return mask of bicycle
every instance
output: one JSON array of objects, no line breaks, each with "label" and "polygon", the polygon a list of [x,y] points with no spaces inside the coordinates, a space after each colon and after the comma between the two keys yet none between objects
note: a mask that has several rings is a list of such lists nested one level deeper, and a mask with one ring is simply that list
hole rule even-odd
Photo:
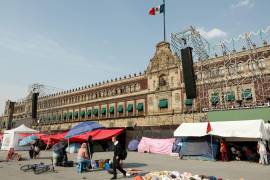
[{"label": "bicycle", "polygon": [[34,169],[34,174],[40,174],[48,171],[55,172],[56,172],[54,168],[53,160],[51,157],[51,164],[45,165],[46,164],[41,164]]},{"label": "bicycle", "polygon": [[53,161],[51,157],[51,161],[52,163],[47,165],[42,162],[38,164],[29,164],[21,166],[20,169],[21,170],[25,172],[32,170],[33,170],[34,174],[40,174],[48,171],[55,172],[56,172],[54,168]]},{"label": "bicycle", "polygon": [[36,169],[36,167],[41,166],[39,165],[44,165],[44,163],[39,163],[41,164],[30,164],[24,165],[20,167],[20,170],[25,172]]}]

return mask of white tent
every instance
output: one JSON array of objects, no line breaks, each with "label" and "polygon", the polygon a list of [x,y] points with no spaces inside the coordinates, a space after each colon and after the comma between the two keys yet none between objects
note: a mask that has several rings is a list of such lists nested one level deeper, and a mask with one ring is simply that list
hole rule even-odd
[{"label": "white tent", "polygon": [[268,140],[270,140],[270,124],[269,123],[265,123],[265,128],[268,136]]},{"label": "white tent", "polygon": [[212,130],[212,131],[207,134],[207,122],[199,123],[182,123],[174,132],[174,136],[177,137],[200,137],[208,135],[213,135],[223,137],[227,139],[228,140],[235,140],[241,138],[239,139],[246,140],[256,140],[260,138],[264,139],[268,139],[268,135],[266,130],[265,125],[263,120],[259,119],[260,120],[249,120],[233,121],[211,122],[210,123]]},{"label": "white tent", "polygon": [[39,132],[35,130],[27,127],[24,124],[14,129],[4,131],[4,133],[1,150],[9,150],[10,148],[14,148],[16,150],[28,150],[29,148],[29,146],[19,146],[19,142],[25,137],[19,135],[22,134],[30,134],[37,133]]}]

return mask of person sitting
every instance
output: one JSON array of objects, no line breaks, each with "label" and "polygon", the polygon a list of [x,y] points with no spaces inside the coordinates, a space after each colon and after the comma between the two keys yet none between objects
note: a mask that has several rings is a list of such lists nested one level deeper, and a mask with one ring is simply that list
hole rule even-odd
[{"label": "person sitting", "polygon": [[91,162],[88,152],[87,148],[87,144],[86,143],[82,143],[81,147],[78,152],[77,157],[77,162],[80,163],[86,163],[87,165],[87,169],[85,170],[89,170],[91,167]]},{"label": "person sitting", "polygon": [[232,160],[235,160],[240,161],[242,159],[242,155],[240,151],[235,149],[235,147],[231,147],[231,152]]},{"label": "person sitting", "polygon": [[16,153],[15,152],[14,148],[10,148],[8,152],[6,157],[6,161],[13,160],[14,160],[14,159],[18,161],[22,160],[22,158],[20,154]]}]

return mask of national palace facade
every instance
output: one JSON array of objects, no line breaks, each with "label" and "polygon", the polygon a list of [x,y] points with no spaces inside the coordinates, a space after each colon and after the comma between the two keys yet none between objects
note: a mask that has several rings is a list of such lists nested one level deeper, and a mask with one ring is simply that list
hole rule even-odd
[{"label": "national palace facade", "polygon": [[[38,99],[37,112],[37,120],[33,122],[31,117],[32,109],[32,99],[29,98],[21,102],[17,102],[7,101],[4,114],[0,119],[0,124],[2,129],[6,129],[9,122],[13,128],[23,123],[30,125],[34,128],[44,131],[55,131],[66,130],[76,123],[83,121],[95,121],[107,127],[163,126],[178,125],[184,121],[202,121],[207,119],[205,112],[211,110],[255,106],[259,104],[264,106],[270,99],[270,50],[269,46],[266,42],[260,47],[254,47],[254,51],[248,50],[243,48],[241,52],[234,52],[229,55],[225,53],[222,55],[207,60],[194,63],[194,70],[196,78],[197,92],[197,98],[193,100],[185,97],[185,87],[183,79],[181,60],[170,50],[170,44],[166,42],[161,42],[156,45],[156,51],[147,68],[143,73],[135,74],[69,90],[64,91],[46,96],[40,96]],[[10,106],[13,102],[14,108]]]}]

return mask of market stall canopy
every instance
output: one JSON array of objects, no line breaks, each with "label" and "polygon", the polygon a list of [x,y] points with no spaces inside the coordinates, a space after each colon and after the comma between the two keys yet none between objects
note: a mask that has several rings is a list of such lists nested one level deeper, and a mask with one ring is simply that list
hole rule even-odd
[{"label": "market stall canopy", "polygon": [[208,135],[213,135],[228,138],[242,138],[257,139],[261,138],[263,139],[267,139],[268,137],[266,130],[265,125],[263,120],[259,119],[260,120],[250,120],[232,121],[214,122],[210,122],[212,129],[213,130],[208,133],[207,132],[207,122],[197,123],[182,123],[174,132],[174,136],[177,137],[200,137]]},{"label": "market stall canopy", "polygon": [[16,128],[9,130],[4,131],[4,134],[11,132],[18,133],[23,133],[27,134],[32,133],[37,133],[39,132],[35,130],[28,127],[23,124],[22,125]]},{"label": "market stall canopy", "polygon": [[101,129],[105,127],[95,122],[92,122],[88,121],[86,122],[82,122],[70,129],[67,133],[64,138],[67,139],[71,138],[71,137],[75,136],[88,132],[92,131],[96,129]]},{"label": "market stall canopy", "polygon": [[27,134],[31,135],[39,132],[35,130],[27,127],[24,124],[16,128],[9,130],[4,131],[3,143],[2,144],[1,150],[9,150],[10,148],[14,148],[14,150],[29,150],[29,146],[19,146],[19,143],[25,136],[24,137],[19,134]]}]

